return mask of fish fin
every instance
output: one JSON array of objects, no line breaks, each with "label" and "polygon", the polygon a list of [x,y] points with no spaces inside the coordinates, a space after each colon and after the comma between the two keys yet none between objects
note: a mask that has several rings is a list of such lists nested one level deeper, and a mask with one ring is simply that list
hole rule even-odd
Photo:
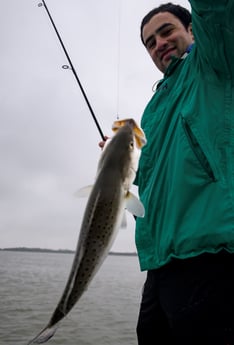
[{"label": "fish fin", "polygon": [[57,324],[50,327],[48,326],[43,329],[37,336],[30,341],[27,345],[36,344],[41,344],[46,342],[51,338],[52,338],[56,331],[58,327],[58,324]]},{"label": "fish fin", "polygon": [[127,219],[126,212],[124,212],[123,215],[120,227],[122,228],[126,228],[127,226]]},{"label": "fish fin", "polygon": [[145,214],[145,210],[143,205],[141,202],[133,193],[129,192],[128,191],[126,198],[126,208],[129,212],[138,217],[144,217]]},{"label": "fish fin", "polygon": [[89,197],[90,194],[93,187],[93,185],[89,185],[84,187],[83,187],[79,189],[79,190],[74,193],[74,196],[77,197],[81,198],[88,197]]}]

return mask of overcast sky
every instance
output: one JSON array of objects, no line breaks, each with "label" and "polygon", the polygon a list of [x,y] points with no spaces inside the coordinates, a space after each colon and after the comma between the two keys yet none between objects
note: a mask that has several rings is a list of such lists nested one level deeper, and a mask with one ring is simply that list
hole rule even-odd
[{"label": "overcast sky", "polygon": [[[2,0],[0,15],[0,88],[0,244],[0,248],[18,246],[75,249],[87,199],[79,199],[73,196],[79,188],[93,183],[100,154],[98,143],[101,139],[71,70],[61,68],[68,63],[44,8],[38,6],[39,0]],[[152,97],[152,84],[162,77],[153,64],[141,43],[139,36],[139,28],[142,17],[150,10],[165,1],[151,0],[47,0],[46,2],[102,129],[105,134],[111,134],[111,126],[118,114],[120,118],[132,117],[139,122],[146,103]],[[128,229],[120,229],[112,250],[117,251],[135,251],[133,217],[128,215]],[[190,9],[189,2],[180,0],[176,2]]]}]

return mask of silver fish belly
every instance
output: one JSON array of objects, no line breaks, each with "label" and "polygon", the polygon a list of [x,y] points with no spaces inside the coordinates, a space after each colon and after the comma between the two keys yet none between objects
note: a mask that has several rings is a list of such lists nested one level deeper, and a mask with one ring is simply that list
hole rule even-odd
[{"label": "silver fish belly", "polygon": [[98,166],[96,179],[87,203],[82,223],[77,247],[70,274],[61,298],[48,324],[29,344],[37,343],[44,343],[53,336],[57,328],[58,322],[65,317],[82,295],[105,259],[112,245],[120,226],[125,208],[128,208],[128,199],[131,199],[129,210],[137,216],[144,216],[144,210],[143,206],[137,198],[132,196],[129,190],[134,180],[139,158],[139,151],[136,147],[135,142],[133,124],[136,125],[133,119],[129,119],[116,133],[101,155]]}]

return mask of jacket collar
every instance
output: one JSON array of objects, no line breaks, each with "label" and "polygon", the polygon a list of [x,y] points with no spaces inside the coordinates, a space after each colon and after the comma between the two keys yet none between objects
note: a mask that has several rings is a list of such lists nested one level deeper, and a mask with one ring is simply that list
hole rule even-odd
[{"label": "jacket collar", "polygon": [[172,60],[168,67],[167,68],[164,75],[164,78],[162,80],[161,79],[157,85],[157,89],[158,89],[166,77],[170,76],[181,61],[185,59],[191,51],[194,45],[194,43],[190,44],[192,45],[189,45],[185,52],[182,56],[183,57],[178,58],[174,56],[172,56]]}]

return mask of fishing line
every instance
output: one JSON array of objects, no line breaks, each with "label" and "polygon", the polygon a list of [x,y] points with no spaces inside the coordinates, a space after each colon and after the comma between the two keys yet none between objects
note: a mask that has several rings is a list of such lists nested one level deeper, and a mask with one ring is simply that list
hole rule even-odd
[{"label": "fishing line", "polygon": [[121,25],[121,8],[122,2],[123,1],[119,0],[118,13],[117,33],[117,85],[116,106],[116,116],[118,120],[119,118],[119,114],[120,96],[120,53],[121,35],[120,29]]},{"label": "fishing line", "polygon": [[39,7],[44,6],[50,21],[53,27],[61,45],[64,52],[69,63],[69,67],[68,65],[63,65],[62,68],[67,69],[71,69],[76,80],[79,86],[85,100],[92,116],[94,121],[101,136],[102,140],[105,140],[105,137],[103,133],[96,117],[89,101],[82,85],[79,79],[76,71],[74,67],[70,57],[64,44],[56,26],[50,13],[46,4],[44,0],[41,1],[43,2],[38,4]]}]

